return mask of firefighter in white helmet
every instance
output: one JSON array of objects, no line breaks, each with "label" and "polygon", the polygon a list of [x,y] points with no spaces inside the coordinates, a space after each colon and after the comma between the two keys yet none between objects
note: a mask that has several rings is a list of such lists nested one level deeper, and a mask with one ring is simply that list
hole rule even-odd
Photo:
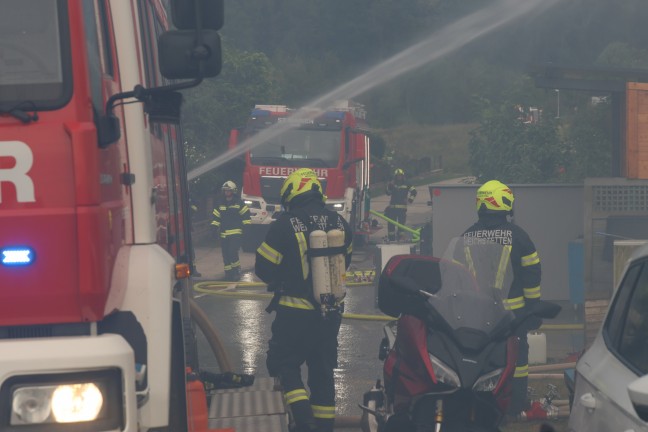
[{"label": "firefighter in white helmet", "polygon": [[[336,212],[326,209],[322,186],[315,173],[310,169],[303,168],[292,173],[285,181],[281,189],[281,200],[285,210],[271,226],[265,240],[257,250],[255,271],[275,295],[267,310],[276,312],[266,362],[270,375],[279,379],[294,422],[290,430],[303,432],[308,431],[332,432],[335,416],[335,395],[334,370],[337,366],[337,337],[341,321],[342,300],[334,289],[327,294],[321,289],[316,270],[322,270],[315,261],[319,258],[341,259],[342,277],[351,260],[352,233],[348,223]],[[316,235],[321,240],[328,238],[323,233],[336,233],[340,241],[335,247],[315,248],[312,241]],[[305,362],[308,368],[309,393],[302,382],[301,367]],[[329,269],[328,263],[324,269],[328,281],[332,282],[336,278],[326,273]],[[321,301],[331,295],[331,303]]]},{"label": "firefighter in white helmet", "polygon": [[222,253],[225,273],[225,280],[236,281],[240,280],[240,269],[239,250],[241,246],[241,240],[244,226],[251,223],[249,208],[243,202],[237,194],[237,185],[232,181],[226,181],[221,188],[222,194],[219,201],[213,211],[214,220],[210,223],[219,229],[220,233]]}]

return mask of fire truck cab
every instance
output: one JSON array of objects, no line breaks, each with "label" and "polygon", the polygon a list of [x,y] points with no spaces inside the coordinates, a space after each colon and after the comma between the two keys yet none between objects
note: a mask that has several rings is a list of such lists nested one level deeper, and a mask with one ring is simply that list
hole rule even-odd
[{"label": "fire truck cab", "polygon": [[250,209],[252,222],[245,236],[244,248],[251,249],[262,240],[269,224],[276,218],[277,213],[281,211],[280,190],[285,178],[297,169],[306,167],[314,170],[319,177],[327,197],[327,206],[340,214],[354,227],[362,220],[363,200],[370,181],[369,172],[370,163],[369,140],[364,124],[366,113],[361,105],[348,101],[342,101],[328,111],[314,110],[312,115],[290,117],[296,111],[282,105],[255,105],[244,129],[231,131],[229,145],[231,149],[254,135],[260,134],[277,123],[287,124],[291,126],[275,136],[267,139],[244,154],[245,165],[242,177],[242,198]]},{"label": "fire truck cab", "polygon": [[207,418],[197,419],[185,367],[195,365],[186,346],[191,346],[190,285],[191,244],[187,221],[187,195],[183,145],[178,124],[182,88],[189,88],[220,71],[220,40],[216,30],[222,25],[223,1],[101,0],[0,0],[0,281],[0,430],[40,432],[207,430]]}]

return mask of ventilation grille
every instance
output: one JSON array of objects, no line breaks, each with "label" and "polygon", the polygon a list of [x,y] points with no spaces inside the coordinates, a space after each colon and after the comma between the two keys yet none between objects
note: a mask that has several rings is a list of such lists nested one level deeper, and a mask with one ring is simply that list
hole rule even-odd
[{"label": "ventilation grille", "polygon": [[11,339],[34,338],[47,337],[51,337],[53,332],[51,326],[24,326],[19,327],[13,327],[8,329],[7,337]]},{"label": "ventilation grille", "polygon": [[609,185],[611,186],[593,186],[592,190],[593,194],[592,206],[595,212],[648,212],[648,185],[618,186]]}]

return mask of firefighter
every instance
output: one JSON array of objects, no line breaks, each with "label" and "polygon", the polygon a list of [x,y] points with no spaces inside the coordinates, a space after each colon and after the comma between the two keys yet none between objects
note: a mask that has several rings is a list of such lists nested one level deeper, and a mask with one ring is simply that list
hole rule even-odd
[{"label": "firefighter", "polygon": [[240,279],[240,267],[239,252],[244,225],[251,224],[249,209],[237,195],[237,185],[232,181],[226,181],[221,187],[222,195],[213,212],[214,220],[210,223],[220,230],[221,245],[225,274],[225,280],[236,281]]},{"label": "firefighter", "polygon": [[[407,205],[412,203],[417,194],[416,188],[407,183],[405,177],[405,173],[401,168],[395,170],[393,179],[388,184],[386,190],[386,194],[391,196],[390,202],[385,211],[385,215],[399,223],[404,225],[406,221]],[[396,232],[396,226],[390,223],[388,225],[388,237],[390,241],[394,241],[398,239]]]},{"label": "firefighter", "polygon": [[[332,432],[335,414],[335,397],[334,370],[337,366],[337,337],[341,321],[342,307],[323,316],[313,294],[313,283],[310,267],[308,241],[310,233],[317,229],[325,231],[339,229],[344,232],[344,246],[340,248],[345,260],[345,268],[350,265],[352,233],[348,223],[337,213],[326,208],[322,187],[315,173],[310,169],[298,169],[285,180],[281,189],[281,202],[285,210],[271,226],[265,240],[257,250],[255,270],[258,277],[265,282],[274,295],[266,311],[276,313],[273,323],[266,363],[270,376],[278,378],[294,421],[292,431],[309,431]],[[305,362],[307,366],[310,397],[302,381],[301,367]]]},{"label": "firefighter", "polygon": [[[510,252],[509,259],[513,274],[513,278],[508,294],[508,298],[503,301],[505,308],[519,314],[541,297],[541,268],[540,259],[534,244],[527,233],[520,227],[508,220],[512,216],[514,196],[510,188],[497,180],[491,180],[482,185],[477,191],[476,202],[478,221],[464,232],[463,237],[478,237],[485,240],[489,240],[510,247],[504,249]],[[530,407],[527,398],[528,368],[528,355],[529,347],[527,339],[527,332],[539,328],[542,322],[540,318],[531,318],[518,334],[519,340],[519,349],[513,381],[511,403],[509,407],[509,415],[515,417]]]}]

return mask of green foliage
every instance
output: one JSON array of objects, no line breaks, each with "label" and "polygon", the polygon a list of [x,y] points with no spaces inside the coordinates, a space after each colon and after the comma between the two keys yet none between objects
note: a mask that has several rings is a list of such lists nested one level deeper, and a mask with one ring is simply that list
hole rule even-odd
[{"label": "green foliage", "polygon": [[587,106],[573,117],[571,124],[565,133],[566,161],[565,170],[563,174],[565,181],[578,182],[587,177],[600,177],[609,176],[611,165],[611,148],[614,142],[612,131],[612,125],[610,103],[603,102],[593,106]]},{"label": "green foliage", "polygon": [[472,131],[469,144],[470,152],[470,164],[474,175],[482,179],[496,178],[504,182],[523,183],[581,182],[587,177],[598,177],[610,175],[613,136],[610,104],[604,101],[595,105],[586,104],[584,108],[559,119],[553,118],[550,114],[544,113],[539,123],[525,123],[520,120],[518,111],[511,108],[511,104],[500,105],[485,111],[484,118],[478,127]]},{"label": "green foliage", "polygon": [[[371,125],[382,128],[411,123],[430,124],[462,123],[479,121],[481,110],[474,102],[482,98],[501,102],[508,100],[528,106],[539,106],[546,111],[555,104],[542,105],[552,100],[542,95],[533,101],[507,95],[519,83],[529,66],[548,63],[586,66],[598,63],[620,67],[646,67],[645,42],[648,38],[648,29],[644,17],[648,16],[648,3],[644,0],[570,0],[528,15],[478,38],[473,43],[437,62],[414,70],[360,96],[360,101],[366,104]],[[462,17],[488,6],[495,0],[345,0],[262,0],[228,2],[224,34],[238,49],[264,53],[274,67],[279,101],[283,104],[298,106],[343,83],[354,76]]]},{"label": "green foliage", "polygon": [[[257,52],[239,51],[225,45],[223,56],[223,72],[218,77],[206,80],[199,86],[186,91],[182,122],[188,164],[190,169],[201,165],[226,151],[230,130],[244,125],[251,110],[257,103],[275,103],[277,99],[277,87],[274,69],[265,54]],[[210,172],[193,181],[191,185],[192,196],[197,201],[218,189],[223,182],[231,178],[240,184],[240,164],[235,160],[225,166]]]},{"label": "green foliage", "polygon": [[[550,62],[586,68],[591,65],[632,68],[648,68],[648,51],[644,49],[648,34],[648,0],[570,0],[528,15],[475,39],[471,44],[435,62],[413,70],[355,98],[367,107],[369,126],[382,131],[388,146],[403,140],[410,129],[453,124],[481,123],[470,140],[470,164],[475,173],[519,182],[578,181],[588,175],[608,175],[612,139],[608,107],[589,107],[590,93],[538,89],[527,72],[529,67]],[[344,82],[458,19],[490,5],[496,0],[309,0],[250,0],[228,3],[224,30],[224,62],[222,74],[187,93],[183,119],[190,169],[225,151],[229,130],[243,125],[251,107],[257,103],[276,103],[298,107]],[[438,147],[433,138],[417,147],[417,158],[443,156],[444,168],[459,167],[468,159],[468,151],[454,152],[456,145],[466,147],[466,140],[446,141],[447,147]],[[537,107],[544,112],[542,123],[523,126],[510,111],[513,104]],[[233,166],[207,174],[191,187],[203,190],[236,172]],[[558,124],[558,98],[563,109]]]},{"label": "green foliage", "polygon": [[614,67],[637,68],[648,68],[648,50],[633,47],[626,43],[615,42],[606,46],[597,59],[597,64]]},{"label": "green foliage", "polygon": [[543,183],[556,181],[564,156],[563,146],[559,136],[556,122],[552,119],[544,119],[536,123],[525,123],[519,117],[519,113],[512,104],[506,104],[490,112],[477,128],[472,132],[469,144],[470,152],[470,164],[474,175],[481,179],[497,179],[504,182],[515,183]]}]

